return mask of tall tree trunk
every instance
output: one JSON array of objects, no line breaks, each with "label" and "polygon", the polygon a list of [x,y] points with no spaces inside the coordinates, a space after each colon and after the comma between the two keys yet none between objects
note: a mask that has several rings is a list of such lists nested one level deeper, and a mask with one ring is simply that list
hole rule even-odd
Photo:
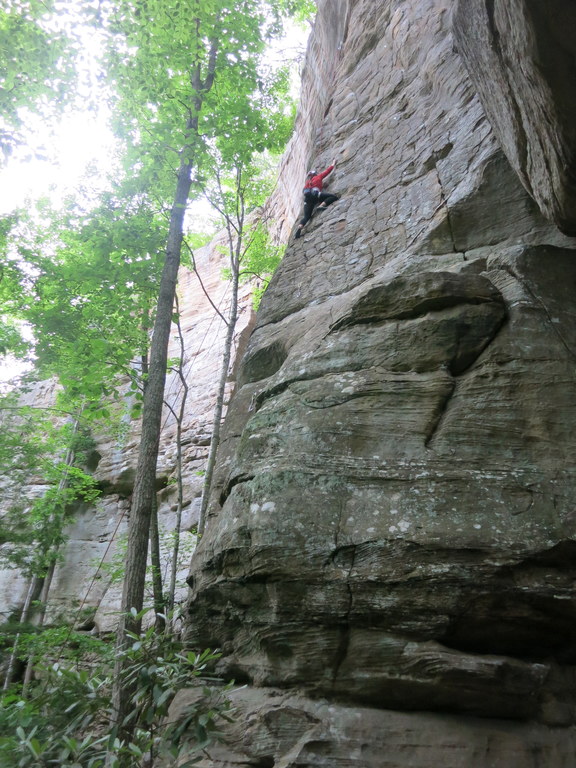
[{"label": "tall tree trunk", "polygon": [[[121,738],[129,738],[132,728],[125,728],[123,724],[130,707],[131,692],[123,681],[123,672],[125,665],[123,654],[129,643],[128,632],[138,633],[141,628],[141,612],[143,603],[150,523],[155,492],[155,483],[167,363],[168,348],[183,234],[183,221],[191,185],[191,162],[186,159],[180,163],[175,197],[171,213],[164,266],[161,278],[156,316],[150,349],[149,374],[143,397],[142,428],[132,505],[128,529],[128,542],[120,621],[118,629],[113,697],[113,722]],[[130,613],[134,608],[137,616]]]},{"label": "tall tree trunk", "polygon": [[[129,644],[128,632],[138,633],[141,628],[141,614],[143,603],[149,532],[153,499],[155,492],[155,482],[167,364],[167,356],[183,237],[184,217],[191,187],[192,159],[193,148],[198,135],[198,122],[205,94],[211,90],[214,82],[219,41],[214,37],[210,42],[206,73],[203,79],[200,60],[191,74],[192,98],[186,127],[188,143],[182,149],[175,194],[169,222],[165,261],[161,278],[149,360],[149,375],[143,398],[142,428],[132,505],[128,528],[128,543],[122,601],[116,648],[116,658],[112,702],[111,725],[121,740],[129,741],[135,724],[125,722],[130,709],[132,690],[126,685],[123,672],[127,665],[123,654]],[[113,752],[107,756],[107,765],[112,765]],[[200,41],[200,23],[198,19],[196,37]]]}]

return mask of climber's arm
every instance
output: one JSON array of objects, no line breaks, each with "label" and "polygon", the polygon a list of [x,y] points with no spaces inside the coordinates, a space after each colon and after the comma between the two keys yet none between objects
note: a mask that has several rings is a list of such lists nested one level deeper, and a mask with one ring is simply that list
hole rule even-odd
[{"label": "climber's arm", "polygon": [[335,160],[327,169],[320,174],[319,175],[320,178],[323,179],[331,173],[335,166]]}]

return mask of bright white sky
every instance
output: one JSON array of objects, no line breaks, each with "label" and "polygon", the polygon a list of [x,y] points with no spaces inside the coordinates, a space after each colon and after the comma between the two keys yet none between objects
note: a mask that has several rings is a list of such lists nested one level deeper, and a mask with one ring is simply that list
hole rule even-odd
[{"label": "bright white sky", "polygon": [[100,36],[82,25],[81,16],[77,12],[85,0],[74,0],[67,6],[65,15],[56,17],[47,25],[75,31],[82,38],[82,48],[78,60],[78,76],[79,98],[84,104],[96,105],[97,111],[86,109],[66,114],[57,126],[48,126],[34,114],[24,118],[28,135],[28,146],[19,147],[0,173],[0,215],[5,214],[24,204],[28,198],[36,200],[49,195],[56,205],[66,194],[74,190],[85,173],[89,163],[94,162],[98,168],[108,165],[106,158],[110,157],[113,141],[107,126],[108,114],[97,94],[100,88],[98,57],[102,43]]},{"label": "bright white sky", "polygon": [[0,215],[8,213],[24,204],[28,198],[35,199],[48,196],[57,204],[65,195],[74,191],[85,174],[89,164],[93,163],[100,169],[109,168],[108,159],[112,151],[113,141],[107,126],[105,113],[101,111],[97,116],[93,113],[76,114],[65,117],[52,138],[47,129],[40,124],[34,132],[34,148],[28,147],[17,151],[0,173]]}]

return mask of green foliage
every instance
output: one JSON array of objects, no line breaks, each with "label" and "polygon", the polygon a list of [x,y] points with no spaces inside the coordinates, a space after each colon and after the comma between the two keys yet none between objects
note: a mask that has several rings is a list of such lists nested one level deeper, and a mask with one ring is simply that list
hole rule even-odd
[{"label": "green foliage", "polygon": [[13,319],[7,316],[0,316],[0,356],[4,356],[10,354],[18,358],[23,358],[26,354],[28,349],[28,345],[22,337],[21,332],[16,323]]},{"label": "green foliage", "polygon": [[[253,285],[252,299],[254,309],[258,308],[262,296],[283,256],[285,247],[274,242],[269,231],[265,204],[276,183],[276,168],[278,157],[268,152],[261,155],[247,152],[248,161],[243,163],[241,159],[226,173],[221,172],[217,178],[217,183],[208,183],[204,190],[207,197],[222,215],[223,225],[227,220],[231,223],[232,248],[239,237],[240,243],[238,265],[240,282],[252,281]],[[219,166],[226,168],[224,160],[213,151],[214,169]],[[232,279],[233,268],[227,268],[223,270],[224,279]],[[239,211],[245,211],[246,215],[239,216]]]},{"label": "green foliage", "polygon": [[[31,217],[22,215],[0,224],[0,251],[5,259],[0,275],[0,353],[27,354],[29,345],[21,338],[19,322],[31,326],[36,366],[43,376],[57,375],[63,387],[60,406],[71,409],[81,399],[86,409],[105,418],[113,415],[103,401],[120,396],[126,377],[131,381],[131,393],[137,402],[142,398],[141,358],[146,355],[167,231],[166,211],[172,200],[175,168],[183,155],[194,159],[198,181],[194,188],[196,196],[221,165],[227,174],[250,163],[257,152],[282,150],[293,126],[294,106],[288,96],[288,70],[284,67],[275,71],[261,62],[268,39],[281,31],[281,15],[300,13],[305,3],[288,0],[279,4],[268,0],[175,0],[168,5],[162,0],[144,0],[136,6],[129,0],[101,3],[94,19],[108,39],[107,73],[117,135],[124,140],[124,177],[94,210],[83,210],[70,201],[67,214],[58,214],[44,205]],[[28,0],[13,0],[5,11],[6,23],[33,24],[36,35],[48,24],[51,6]],[[52,56],[64,49],[65,35],[45,32]],[[210,91],[203,86],[212,63],[217,75]],[[192,249],[204,243],[191,236],[187,239]]]},{"label": "green foliage", "polygon": [[273,274],[281,261],[285,250],[285,245],[274,244],[264,223],[260,221],[255,228],[241,264],[241,279],[253,281],[252,301],[254,310],[258,309],[260,302]]},{"label": "green foliage", "polygon": [[160,272],[160,255],[166,235],[165,224],[144,201],[107,195],[99,208],[89,211],[74,208],[61,216],[43,207],[42,214],[50,216],[50,225],[44,226],[41,219],[21,221],[13,236],[11,247],[17,251],[19,278],[14,276],[12,282],[17,284],[20,300],[17,312],[33,329],[37,371],[44,376],[57,375],[64,389],[65,407],[81,400],[84,405],[84,418],[102,409],[102,399],[117,396],[127,377],[133,381],[133,392],[140,392],[140,357],[147,354],[149,332]]},{"label": "green foliage", "polygon": [[215,235],[215,232],[206,233],[198,232],[189,233],[191,232],[185,234],[185,240],[188,248],[183,252],[182,263],[189,267],[192,266],[190,255],[190,253],[195,251],[209,244]]},{"label": "green foliage", "polygon": [[217,730],[217,719],[223,717],[228,718],[230,704],[225,694],[230,690],[231,684],[216,692],[216,699],[208,687],[203,688],[203,697],[196,706],[190,707],[182,719],[166,724],[159,740],[155,735],[155,731],[165,719],[171,702],[178,691],[191,685],[193,678],[201,678],[205,682],[209,682],[208,672],[220,655],[208,650],[198,654],[192,651],[185,651],[180,642],[169,636],[159,635],[152,626],[145,632],[138,635],[128,633],[133,642],[126,652],[126,685],[134,691],[132,698],[133,709],[129,717],[138,723],[139,730],[148,728],[147,741],[141,746],[154,753],[163,752],[176,758],[182,736],[189,731],[193,732],[195,746],[189,752],[202,750],[211,742]]},{"label": "green foliage", "polygon": [[[139,723],[132,740],[124,744],[107,726],[107,716],[111,706],[111,649],[100,641],[88,645],[73,633],[76,643],[84,642],[89,653],[99,659],[88,669],[79,669],[63,661],[37,668],[37,679],[25,700],[15,687],[0,700],[0,764],[5,768],[33,768],[57,765],[61,768],[102,768],[107,760],[109,765],[125,768],[141,768],[143,756],[147,753],[152,761],[161,756],[174,761],[191,757],[179,766],[194,764],[200,754],[218,735],[218,720],[230,718],[230,703],[226,694],[231,689],[210,678],[209,671],[219,656],[209,650],[198,654],[184,649],[174,638],[158,634],[152,629],[132,637],[130,646],[125,652],[128,664],[124,683],[131,688],[131,718]],[[182,717],[174,721],[166,721],[169,707],[178,690],[197,686],[198,695]],[[58,639],[65,630],[60,629],[53,632],[54,647],[45,639],[48,656],[55,651]],[[28,649],[34,649],[34,639],[28,639]],[[41,634],[47,639],[50,630]]]},{"label": "green foliage", "polygon": [[[71,505],[76,501],[92,502],[100,495],[92,477],[78,466],[71,465],[64,457],[75,443],[81,449],[75,460],[82,462],[85,457],[85,450],[90,450],[92,442],[88,435],[78,435],[72,423],[55,424],[48,412],[28,407],[18,407],[14,393],[0,399],[0,413],[2,417],[2,429],[0,433],[0,472],[6,479],[3,488],[5,505],[1,518],[0,542],[4,545],[0,551],[0,561],[3,567],[17,568],[29,575],[43,575],[55,560],[58,548],[65,539],[64,530]],[[38,495],[25,496],[21,489],[24,482],[30,483],[32,477],[43,491]]]},{"label": "green foliage", "polygon": [[[238,255],[245,260],[244,271],[257,274],[264,283],[281,253],[271,244],[263,226],[246,225],[246,214],[251,211],[256,222],[271,185],[262,170],[263,159],[282,150],[293,126],[294,106],[288,96],[288,70],[273,71],[261,62],[268,39],[280,33],[283,13],[305,13],[306,0],[137,0],[101,0],[97,20],[109,41],[107,76],[116,134],[124,142],[123,177],[95,210],[71,205],[63,216],[42,207],[40,220],[22,216],[8,226],[2,247],[7,266],[0,277],[0,298],[7,300],[5,328],[17,328],[20,320],[32,325],[37,366],[42,375],[57,375],[63,390],[59,405],[70,410],[82,402],[86,420],[106,415],[110,407],[101,405],[123,396],[126,379],[135,402],[141,397],[144,367],[167,240],[169,211],[185,209],[185,195],[174,194],[176,168],[193,174],[193,195],[211,194],[236,238],[230,238],[231,268],[238,279]],[[182,734],[193,731],[197,751],[212,740],[218,716],[227,716],[227,702],[211,699],[191,706],[183,722],[163,723],[174,693],[206,673],[214,654],[188,654],[172,639],[162,641],[153,631],[132,635],[119,684],[129,691],[134,735],[122,742],[124,722],[116,733],[104,733],[103,720],[111,708],[109,669],[93,670],[90,676],[61,664],[37,671],[38,679],[26,701],[18,697],[5,700],[0,709],[0,723],[7,736],[0,740],[0,763],[8,768],[56,765],[100,768],[108,755],[108,766],[141,766],[144,754],[166,753],[178,761]],[[62,540],[66,514],[73,500],[93,501],[96,492],[85,472],[67,462],[54,462],[56,444],[43,443],[34,427],[31,438],[18,443],[15,429],[0,448],[9,469],[18,465],[47,487],[41,497],[11,509],[5,548],[11,563],[32,574],[46,573]],[[58,634],[26,632],[20,648],[34,657],[59,639]],[[18,349],[18,339],[7,330],[0,339],[7,351]],[[33,426],[33,412],[23,411],[17,417]],[[73,445],[87,455],[93,446]],[[36,99],[34,88],[25,96],[29,103]],[[14,449],[14,461],[9,460],[10,444]],[[51,434],[48,423],[40,428]]]},{"label": "green foliage", "polygon": [[102,661],[112,661],[112,649],[109,644],[99,638],[84,632],[75,631],[68,626],[42,627],[35,627],[31,625],[27,628],[14,624],[8,624],[0,627],[0,642],[8,644],[15,631],[20,632],[18,647],[18,656],[23,661],[30,659],[43,660],[44,665],[48,659],[57,659],[61,665],[71,662],[78,662],[94,656]]},{"label": "green foliage", "polygon": [[7,768],[32,768],[54,765],[71,767],[75,764],[88,767],[104,764],[90,761],[102,754],[104,738],[96,738],[89,734],[90,729],[98,728],[102,721],[102,715],[108,704],[106,679],[92,670],[81,670],[55,663],[41,670],[42,678],[35,685],[29,697],[25,700],[16,689],[8,692],[0,702],[0,763]]},{"label": "green foliage", "polygon": [[23,302],[23,284],[24,277],[21,269],[13,255],[9,253],[9,246],[13,232],[19,223],[16,215],[0,217],[0,280],[0,359],[4,356],[9,354],[19,358],[24,358],[28,350],[28,345],[22,337],[17,319],[20,314],[20,308]]},{"label": "green foliage", "polygon": [[[252,305],[255,311],[259,308],[260,302],[272,276],[280,263],[284,254],[285,245],[276,245],[271,238],[264,221],[258,218],[245,226],[244,234],[247,244],[239,264],[240,270],[239,274],[240,282],[252,281]],[[222,271],[225,279],[231,279],[231,270],[227,268]]]},{"label": "green foliage", "polygon": [[316,4],[315,0],[278,0],[278,5],[280,9],[298,23],[303,23],[312,19],[316,12]]},{"label": "green foliage", "polygon": [[[159,198],[171,200],[173,189],[173,171],[181,156],[190,159],[197,168],[203,165],[206,150],[216,141],[228,162],[241,147],[251,146],[251,152],[262,151],[273,144],[284,145],[293,115],[276,108],[274,117],[264,115],[278,100],[279,92],[287,92],[287,71],[266,71],[261,63],[268,39],[281,31],[280,12],[275,2],[263,0],[176,0],[168,4],[160,0],[143,0],[135,9],[129,0],[122,0],[106,7],[106,27],[111,33],[107,68],[115,96],[114,115],[116,133],[125,143],[125,166],[132,178],[138,178],[141,189],[151,190]],[[212,66],[215,73],[213,87],[206,88],[205,83]]]},{"label": "green foliage", "polygon": [[43,575],[54,561],[55,553],[66,538],[64,531],[66,514],[73,502],[79,500],[87,502],[94,500],[99,495],[92,478],[77,467],[66,466],[62,461],[54,465],[54,472],[66,477],[66,485],[63,489],[60,484],[49,487],[39,499],[35,500],[26,515],[26,520],[34,546],[25,546],[19,549],[8,547],[7,554],[11,567],[17,567],[29,574]]},{"label": "green foliage", "polygon": [[23,483],[37,472],[40,465],[46,456],[51,455],[55,447],[51,423],[48,419],[46,413],[29,408],[20,408],[17,396],[13,391],[0,398],[0,474],[4,479],[3,491],[5,500],[12,495],[16,497]]}]

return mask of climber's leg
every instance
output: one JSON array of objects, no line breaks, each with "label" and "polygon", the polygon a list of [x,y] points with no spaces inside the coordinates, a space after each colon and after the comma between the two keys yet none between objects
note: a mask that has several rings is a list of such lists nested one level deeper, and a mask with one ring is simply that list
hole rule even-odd
[{"label": "climber's leg", "polygon": [[325,192],[321,192],[319,197],[320,203],[318,206],[317,210],[323,210],[336,201],[340,198],[337,195]]},{"label": "climber's leg", "polygon": [[316,205],[318,201],[318,196],[312,195],[304,195],[304,213],[302,218],[299,223],[298,229],[296,230],[295,237],[298,238],[300,237],[302,229],[310,219]]}]

